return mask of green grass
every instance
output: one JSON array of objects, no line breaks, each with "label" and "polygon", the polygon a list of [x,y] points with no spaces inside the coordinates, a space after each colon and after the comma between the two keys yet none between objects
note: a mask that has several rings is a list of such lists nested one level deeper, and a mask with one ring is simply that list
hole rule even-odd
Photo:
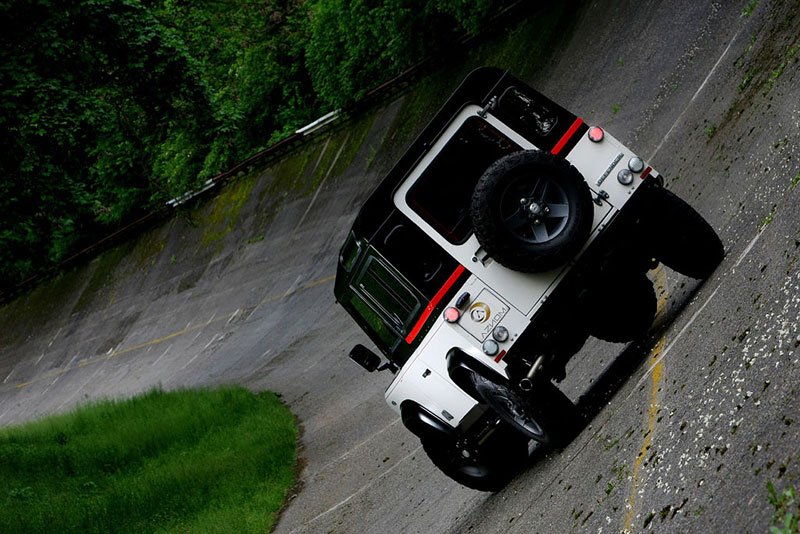
[{"label": "green grass", "polygon": [[771,91],[778,79],[800,50],[800,45],[796,45],[787,50],[782,61],[777,68],[773,70],[767,80],[765,94]]},{"label": "green grass", "polygon": [[794,486],[790,486],[785,489],[779,494],[770,480],[767,485],[769,503],[773,506],[774,510],[773,519],[773,524],[770,528],[770,534],[794,534],[800,531],[800,526],[798,523],[798,517],[800,517],[800,504]]},{"label": "green grass", "polygon": [[758,4],[758,0],[749,0],[746,4],[741,11],[741,16],[745,18],[750,16],[753,12]]},{"label": "green grass", "polygon": [[755,69],[749,69],[746,73],[742,80],[739,84],[737,88],[739,93],[743,93],[750,84],[753,79],[759,72]]},{"label": "green grass", "polygon": [[764,217],[759,225],[759,231],[763,230],[767,226],[772,223],[776,214],[777,210],[777,205],[773,205],[769,213]]},{"label": "green grass", "polygon": [[270,393],[254,394],[242,388],[227,387],[214,390],[165,392],[158,390],[124,401],[106,401],[81,408],[70,414],[55,416],[16,427],[0,429],[0,524],[4,533],[21,532],[269,532],[294,478],[297,433],[291,413]]}]

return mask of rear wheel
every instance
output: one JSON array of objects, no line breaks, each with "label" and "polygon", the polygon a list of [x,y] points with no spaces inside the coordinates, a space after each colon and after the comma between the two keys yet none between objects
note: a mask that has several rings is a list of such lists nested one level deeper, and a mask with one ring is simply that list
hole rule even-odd
[{"label": "rear wheel", "polygon": [[534,383],[533,389],[530,393],[524,394],[513,389],[509,384],[490,380],[473,372],[471,379],[477,392],[487,405],[495,411],[498,416],[521,434],[544,445],[558,446],[567,442],[572,436],[580,421],[578,410],[572,401],[548,380],[540,380]]},{"label": "rear wheel", "polygon": [[652,246],[653,256],[666,266],[689,277],[701,279],[709,277],[724,258],[724,246],[714,230],[703,217],[688,204],[670,191],[660,187],[644,189],[644,217],[647,222],[648,235],[647,240]]},{"label": "rear wheel", "polygon": [[434,465],[445,474],[460,484],[479,491],[498,491],[504,487],[526,462],[528,455],[528,439],[501,422],[485,442],[479,444],[464,437],[449,439],[422,439],[422,446]]},{"label": "rear wheel", "polygon": [[583,316],[582,320],[590,335],[609,342],[626,342],[634,340],[646,333],[654,320],[657,309],[657,300],[652,282],[643,274],[632,274],[618,279],[604,279],[581,295],[578,308],[582,311]]}]

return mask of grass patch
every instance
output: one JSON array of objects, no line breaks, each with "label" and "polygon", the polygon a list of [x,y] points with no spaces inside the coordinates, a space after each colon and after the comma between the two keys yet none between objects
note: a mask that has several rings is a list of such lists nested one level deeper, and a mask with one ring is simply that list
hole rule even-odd
[{"label": "grass patch", "polygon": [[794,190],[796,186],[800,183],[800,171],[798,171],[798,173],[792,178],[790,186],[790,190]]},{"label": "grass patch", "polygon": [[758,0],[749,0],[743,8],[741,12],[741,16],[745,18],[750,17],[753,12],[758,4]]},{"label": "grass patch", "polygon": [[776,69],[773,70],[767,80],[767,86],[764,94],[765,94],[771,91],[774,85],[783,73],[787,66],[794,58],[800,50],[800,45],[795,45],[788,50],[784,56],[783,60]]},{"label": "grass patch", "polygon": [[770,211],[762,220],[759,226],[759,231],[763,230],[767,226],[773,221],[777,211],[777,205],[773,205]]},{"label": "grass patch", "polygon": [[0,496],[0,525],[8,532],[269,532],[294,478],[297,432],[291,414],[272,393],[254,394],[242,388],[228,387],[212,390],[164,392],[158,389],[125,401],[106,401],[81,408],[74,412],[0,430],[0,479],[4,480]]},{"label": "grass patch", "polygon": [[739,93],[743,93],[748,86],[749,86],[751,82],[758,72],[755,68],[748,70],[740,83],[737,88]]},{"label": "grass patch", "polygon": [[774,507],[773,524],[770,528],[770,534],[794,534],[800,531],[798,520],[800,516],[800,501],[798,501],[794,486],[788,487],[778,494],[772,482],[770,480],[767,485],[769,503]]},{"label": "grass patch", "polygon": [[708,127],[706,127],[704,131],[705,131],[706,135],[709,140],[714,137],[715,133],[716,135],[717,128],[716,124],[711,123]]}]

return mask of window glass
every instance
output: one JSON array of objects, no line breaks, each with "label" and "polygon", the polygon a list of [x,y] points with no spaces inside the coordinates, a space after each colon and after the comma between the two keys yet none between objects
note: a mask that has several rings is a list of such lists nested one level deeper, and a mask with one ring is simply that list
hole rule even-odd
[{"label": "window glass", "polygon": [[472,232],[469,211],[472,194],[478,180],[491,164],[504,155],[520,150],[519,146],[480,117],[470,117],[458,130],[453,137],[434,159],[410,189],[406,199],[410,207],[451,243],[458,244],[464,243]]},{"label": "window glass", "polygon": [[455,260],[418,227],[397,211],[381,229],[373,243],[375,247],[392,267],[401,273],[404,278],[418,291],[422,293],[426,299],[432,298],[456,266]]},{"label": "window glass", "polygon": [[369,257],[361,272],[354,283],[355,294],[351,302],[354,309],[385,344],[391,351],[407,333],[411,324],[421,307],[420,301],[416,294],[409,288],[377,257]]},{"label": "window glass", "polygon": [[350,233],[340,253],[340,262],[345,271],[350,272],[358,257],[360,247],[353,234]]}]

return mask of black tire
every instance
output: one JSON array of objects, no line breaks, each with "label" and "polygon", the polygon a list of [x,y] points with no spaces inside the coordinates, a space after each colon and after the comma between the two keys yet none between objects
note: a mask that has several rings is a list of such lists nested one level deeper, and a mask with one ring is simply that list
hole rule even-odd
[{"label": "black tire", "polygon": [[577,409],[570,399],[549,381],[541,380],[535,383],[532,391],[526,395],[516,391],[507,384],[490,380],[473,373],[471,379],[475,389],[487,405],[495,411],[497,415],[523,436],[532,439],[545,446],[561,446],[573,437],[573,430],[579,426],[580,418]]},{"label": "black tire", "polygon": [[[473,193],[470,213],[474,231],[481,246],[492,258],[508,268],[524,272],[541,272],[553,269],[567,262],[577,254],[590,234],[593,217],[593,206],[590,191],[579,171],[565,160],[542,151],[528,150],[507,155],[490,166],[479,180]],[[532,215],[532,209],[538,210],[538,215]]]},{"label": "black tire", "polygon": [[670,191],[660,187],[653,187],[644,191],[643,213],[649,235],[645,237],[651,245],[653,256],[666,266],[680,273],[693,278],[702,279],[708,278],[724,258],[724,247],[716,232],[701,215],[688,204]]},{"label": "black tire", "polygon": [[578,308],[583,312],[582,320],[589,334],[597,338],[611,342],[627,342],[638,338],[646,333],[652,324],[657,310],[657,299],[652,282],[643,274],[636,274],[624,278],[603,280],[583,294],[580,299]]},{"label": "black tire", "polygon": [[448,476],[460,484],[475,490],[494,492],[501,490],[526,463],[528,456],[528,439],[504,425],[500,425],[483,445],[473,450],[469,457],[465,457],[456,439],[421,440],[423,448],[435,466]]}]

